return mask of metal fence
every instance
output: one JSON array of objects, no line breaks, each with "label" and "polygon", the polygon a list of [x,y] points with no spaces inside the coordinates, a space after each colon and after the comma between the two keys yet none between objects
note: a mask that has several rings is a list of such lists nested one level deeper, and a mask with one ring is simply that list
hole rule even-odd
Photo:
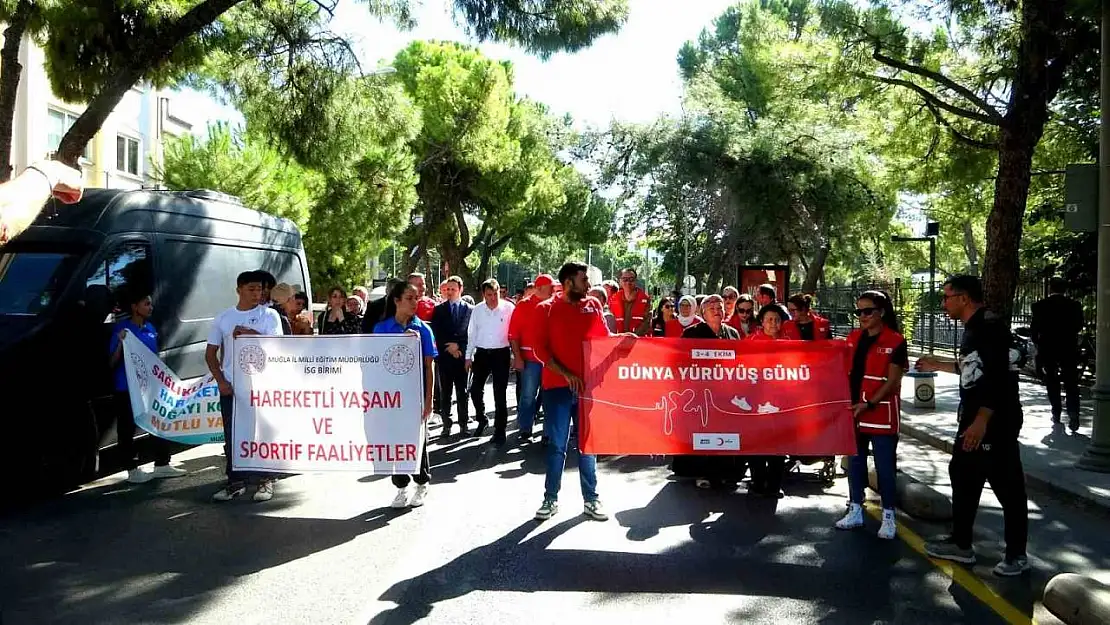
[{"label": "metal fence", "polygon": [[[871,289],[884,291],[891,296],[905,335],[911,348],[924,352],[954,352],[958,347],[962,334],[960,324],[947,316],[941,305],[938,282],[936,291],[931,290],[928,282],[896,279],[892,282],[862,282],[818,288],[814,294],[816,311],[830,319],[834,335],[845,336],[857,325],[854,315],[858,294]],[[1012,322],[1012,327],[1027,326],[1031,323],[1031,304],[1047,296],[1047,286],[1043,281],[1028,280],[1020,283],[1015,294]],[[1089,333],[1094,331],[1095,297],[1093,293],[1070,293],[1083,304]]]}]

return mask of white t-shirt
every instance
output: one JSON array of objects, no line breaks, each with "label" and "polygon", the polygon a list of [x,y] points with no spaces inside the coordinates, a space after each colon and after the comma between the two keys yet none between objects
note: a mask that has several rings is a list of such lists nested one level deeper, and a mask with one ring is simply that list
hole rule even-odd
[{"label": "white t-shirt", "polygon": [[207,341],[209,345],[220,346],[221,369],[229,383],[232,379],[234,329],[238,326],[244,326],[257,331],[261,334],[274,336],[283,334],[280,317],[276,311],[267,307],[259,306],[246,311],[233,307],[222,312],[214,319]]}]

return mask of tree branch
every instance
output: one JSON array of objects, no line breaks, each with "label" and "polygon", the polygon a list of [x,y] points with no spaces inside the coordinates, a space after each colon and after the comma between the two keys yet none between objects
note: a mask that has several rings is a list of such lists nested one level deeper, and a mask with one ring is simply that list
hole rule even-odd
[{"label": "tree branch", "polygon": [[927,79],[937,83],[951,90],[979,108],[985,115],[988,120],[986,123],[1000,124],[1003,116],[994,106],[968,88],[939,72],[931,70],[884,55],[877,44],[873,51],[872,58],[887,66],[907,72]]},{"label": "tree branch", "polygon": [[998,150],[998,142],[990,142],[977,139],[963,133],[954,127],[941,113],[932,103],[926,100],[925,104],[939,124],[943,126],[957,139],[973,147],[988,150]]},{"label": "tree branch", "polygon": [[886,84],[898,86],[910,89],[918,93],[921,97],[939,108],[961,117],[989,125],[999,126],[1002,118],[994,118],[986,114],[980,113],[954,105],[938,97],[923,87],[910,81],[861,72],[855,74],[859,77]]}]

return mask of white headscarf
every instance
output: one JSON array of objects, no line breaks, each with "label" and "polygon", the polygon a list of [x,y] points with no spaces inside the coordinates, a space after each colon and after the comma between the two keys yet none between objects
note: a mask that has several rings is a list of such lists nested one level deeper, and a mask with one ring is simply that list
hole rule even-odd
[{"label": "white headscarf", "polygon": [[[685,295],[679,301],[678,310],[676,310],[676,316],[678,321],[683,328],[690,326],[693,323],[697,316],[697,307],[696,300],[693,296]],[[691,312],[690,316],[684,318],[681,314],[682,303],[689,303]]]}]

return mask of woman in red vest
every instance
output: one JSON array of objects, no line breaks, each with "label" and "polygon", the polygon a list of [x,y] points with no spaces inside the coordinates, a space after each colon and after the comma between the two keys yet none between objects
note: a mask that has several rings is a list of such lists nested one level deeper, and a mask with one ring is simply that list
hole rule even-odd
[{"label": "woman in red vest", "polygon": [[857,431],[857,454],[850,459],[848,472],[850,500],[848,513],[835,524],[838,529],[852,529],[864,526],[862,506],[868,475],[866,459],[870,447],[874,457],[883,510],[879,538],[892,539],[897,535],[894,507],[896,495],[896,450],[900,410],[900,381],[908,365],[907,343],[899,332],[900,328],[890,297],[879,291],[866,291],[859,296],[855,313],[860,321],[860,328],[851,332],[847,339],[850,349],[850,391]]},{"label": "woman in red vest", "polygon": [[662,297],[658,306],[652,319],[652,336],[657,337],[662,337],[666,336],[667,328],[670,321],[676,318],[675,308],[673,299],[668,296]]},{"label": "woman in red vest", "polygon": [[784,333],[795,334],[802,340],[825,340],[831,337],[829,322],[811,311],[812,296],[808,294],[796,294],[788,299],[788,309],[791,319],[785,323]]}]

